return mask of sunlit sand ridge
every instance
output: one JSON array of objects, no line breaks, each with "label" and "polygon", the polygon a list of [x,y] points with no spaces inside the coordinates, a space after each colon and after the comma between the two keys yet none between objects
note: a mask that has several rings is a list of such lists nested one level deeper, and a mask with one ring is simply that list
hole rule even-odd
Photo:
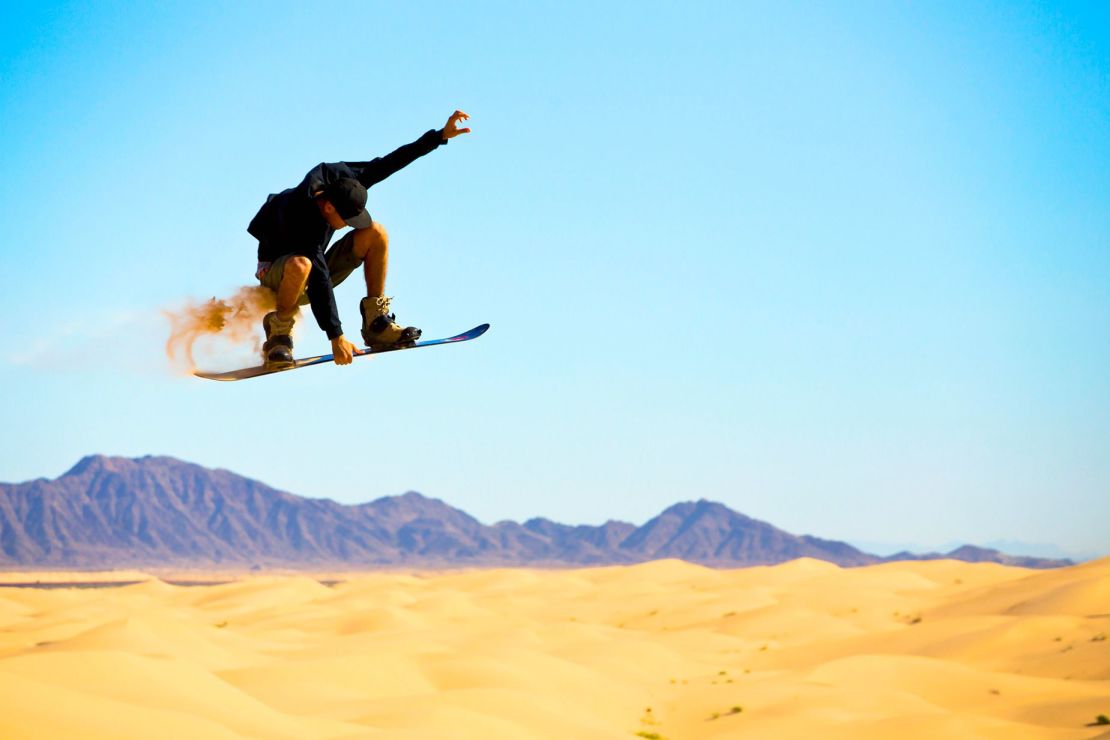
[{"label": "sunlit sand ridge", "polygon": [[[506,569],[423,575],[362,574],[330,587],[303,575],[260,576],[216,586],[173,586],[157,579],[115,588],[73,589],[0,588],[0,737],[71,738],[618,738],[622,737],[699,738],[1110,738],[1095,718],[1110,711],[1110,558],[1068,569],[1044,572],[951,561],[889,564],[849,570],[807,559],[774,567],[719,571],[670,560],[629,567],[552,571]],[[48,580],[42,574],[4,580]]]}]

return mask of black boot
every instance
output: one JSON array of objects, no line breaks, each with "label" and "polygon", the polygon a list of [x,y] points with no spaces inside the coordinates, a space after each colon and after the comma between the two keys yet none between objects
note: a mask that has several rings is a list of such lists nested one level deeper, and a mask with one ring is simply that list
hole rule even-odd
[{"label": "black boot", "polygon": [[360,312],[362,316],[362,335],[367,346],[374,350],[410,346],[420,338],[422,331],[415,327],[401,327],[395,320],[395,315],[389,312],[391,297],[366,297],[360,302]]},{"label": "black boot", "polygon": [[266,337],[262,350],[265,367],[273,369],[280,369],[294,365],[293,344],[291,333],[294,322],[292,318],[285,320],[280,319],[276,312],[270,312],[263,318],[263,325]]}]

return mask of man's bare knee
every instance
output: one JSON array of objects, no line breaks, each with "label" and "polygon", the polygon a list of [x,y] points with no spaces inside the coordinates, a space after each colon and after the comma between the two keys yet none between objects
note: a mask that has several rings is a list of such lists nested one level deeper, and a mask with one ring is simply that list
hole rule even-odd
[{"label": "man's bare knee", "polygon": [[312,268],[311,261],[306,256],[296,255],[288,258],[284,270],[285,274],[298,279],[303,279],[308,275]]},{"label": "man's bare knee", "polygon": [[388,234],[384,227],[378,222],[373,222],[369,227],[354,230],[354,254],[361,259],[365,259],[368,255],[382,253],[388,248]]},{"label": "man's bare knee", "polygon": [[370,226],[362,229],[357,229],[355,232],[356,239],[370,245],[388,244],[388,234],[385,228],[379,222],[373,222]]}]

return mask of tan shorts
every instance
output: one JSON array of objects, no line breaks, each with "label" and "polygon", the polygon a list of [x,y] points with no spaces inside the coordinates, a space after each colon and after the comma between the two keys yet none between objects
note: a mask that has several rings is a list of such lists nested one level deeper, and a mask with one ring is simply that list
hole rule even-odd
[{"label": "tan shorts", "polygon": [[[353,252],[353,239],[354,231],[352,230],[330,246],[325,253],[325,259],[333,288],[343,282],[362,262]],[[276,292],[280,286],[284,272],[284,265],[293,254],[284,255],[269,263],[259,263],[256,276],[262,285]],[[306,292],[302,291],[298,301],[298,305],[308,305],[309,301]]]}]

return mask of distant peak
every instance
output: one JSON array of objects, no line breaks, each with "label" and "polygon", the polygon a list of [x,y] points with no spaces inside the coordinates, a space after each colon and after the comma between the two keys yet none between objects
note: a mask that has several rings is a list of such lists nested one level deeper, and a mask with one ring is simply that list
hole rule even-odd
[{"label": "distant peak", "polygon": [[64,473],[62,477],[78,476],[91,473],[118,473],[138,468],[177,463],[181,463],[174,458],[161,456],[146,456],[135,458],[95,454],[83,457],[71,468]]},{"label": "distant peak", "polygon": [[408,491],[403,494],[384,496],[362,505],[362,506],[383,507],[418,507],[425,508],[439,506],[448,506],[444,502],[438,499],[429,497],[415,491]]},{"label": "distant peak", "polygon": [[677,503],[670,506],[662,512],[663,515],[670,514],[676,515],[685,518],[695,515],[700,516],[712,513],[715,514],[737,514],[733,510],[721,503],[702,498],[696,501],[686,501]]},{"label": "distant peak", "polygon": [[74,466],[64,473],[62,477],[76,476],[91,472],[99,472],[103,471],[118,472],[124,463],[131,462],[125,458],[113,457],[102,455],[88,455],[80,459]]},{"label": "distant peak", "polygon": [[1003,554],[994,549],[968,544],[964,544],[951,550],[947,555],[948,557],[975,556],[999,555]]}]

